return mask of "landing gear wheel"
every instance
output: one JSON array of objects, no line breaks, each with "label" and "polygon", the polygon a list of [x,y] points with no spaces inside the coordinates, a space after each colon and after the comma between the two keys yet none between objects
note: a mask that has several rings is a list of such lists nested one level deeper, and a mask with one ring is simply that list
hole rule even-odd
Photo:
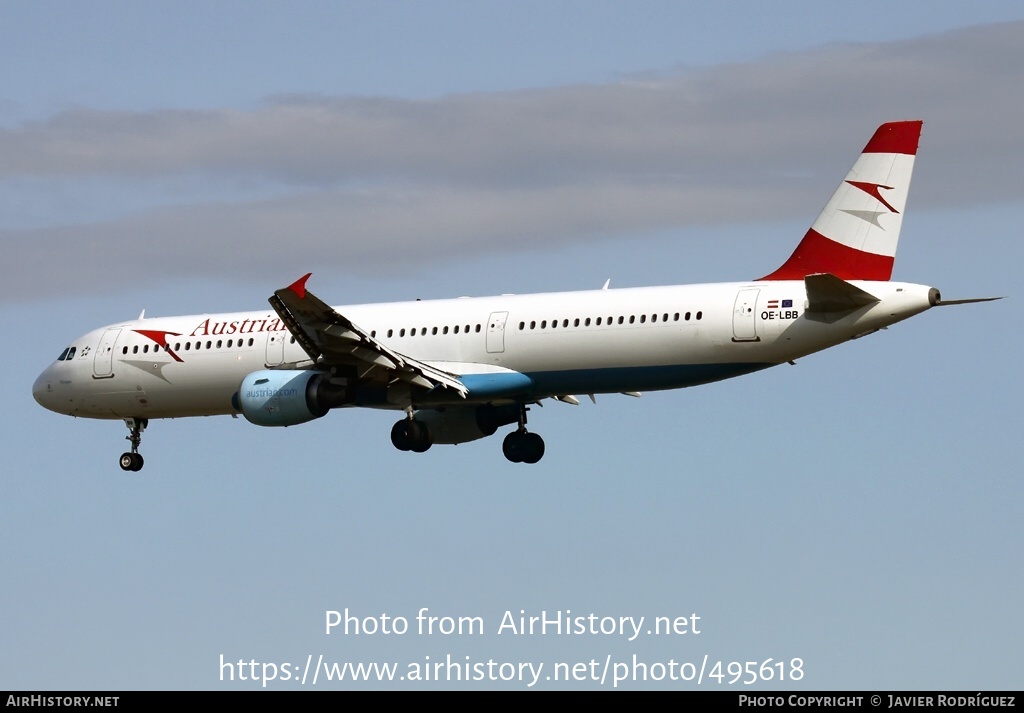
[{"label": "landing gear wheel", "polygon": [[510,462],[519,463],[535,464],[543,457],[545,450],[544,440],[537,434],[518,430],[507,435],[504,439],[502,449],[505,456]]},{"label": "landing gear wheel", "polygon": [[428,450],[432,444],[432,439],[425,423],[413,420],[409,422],[411,427],[410,450],[417,453],[422,453]]},{"label": "landing gear wheel", "polygon": [[395,448],[401,451],[410,451],[410,442],[407,424],[410,422],[407,420],[402,420],[395,423],[391,431],[391,440]]},{"label": "landing gear wheel", "polygon": [[513,463],[517,463],[522,462],[522,438],[519,432],[515,431],[508,434],[503,440],[502,449],[503,453],[507,460]]},{"label": "landing gear wheel", "polygon": [[391,439],[394,446],[400,450],[421,453],[429,449],[432,444],[432,439],[425,423],[411,419],[404,419],[395,423],[391,432]]},{"label": "landing gear wheel", "polygon": [[543,457],[545,450],[545,445],[543,440],[537,433],[524,433],[523,438],[525,447],[522,459],[522,462],[529,464],[535,464]]},{"label": "landing gear wheel", "polygon": [[141,454],[136,453],[126,452],[121,455],[119,462],[121,469],[125,471],[137,472],[141,470],[144,464],[144,460]]}]

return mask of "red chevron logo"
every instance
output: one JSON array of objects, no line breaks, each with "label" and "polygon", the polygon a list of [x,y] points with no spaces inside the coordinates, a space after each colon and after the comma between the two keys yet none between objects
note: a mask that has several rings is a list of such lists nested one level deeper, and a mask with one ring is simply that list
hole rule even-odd
[{"label": "red chevron logo", "polygon": [[892,190],[892,187],[879,184],[857,181],[847,180],[846,182],[870,195],[881,203],[893,213],[900,213],[896,209],[885,200],[880,194],[880,189]]}]

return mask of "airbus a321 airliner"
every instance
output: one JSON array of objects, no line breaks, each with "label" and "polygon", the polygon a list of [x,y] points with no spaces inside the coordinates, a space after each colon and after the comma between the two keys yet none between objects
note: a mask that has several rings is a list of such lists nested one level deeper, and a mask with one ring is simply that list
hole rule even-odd
[{"label": "airbus a321 airliner", "polygon": [[390,433],[395,448],[422,453],[435,444],[457,444],[492,435],[501,427],[516,424],[503,440],[503,454],[512,462],[537,463],[545,452],[544,440],[527,429],[527,407],[548,398],[578,404],[577,395],[673,389],[723,380],[781,364],[870,333],[937,306],[990,299],[942,301],[937,288],[890,281],[922,121],[900,121],[879,126],[855,164],[788,260],[774,272],[755,280],[730,283],[616,289],[468,298],[330,307],[306,289],[308,274],[268,298],[273,310],[133,320],[103,327],[74,340],[36,380],[32,394],[43,407],[68,416],[123,420],[130,430],[131,449],[119,458],[122,470],[141,470],[140,437],[151,419],[238,414],[259,426],[293,426],[325,416],[331,409],[360,406],[405,411]]}]

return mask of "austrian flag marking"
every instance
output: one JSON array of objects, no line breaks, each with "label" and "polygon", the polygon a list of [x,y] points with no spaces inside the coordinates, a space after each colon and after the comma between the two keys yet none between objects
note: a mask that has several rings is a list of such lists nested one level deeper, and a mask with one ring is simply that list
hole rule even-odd
[{"label": "austrian flag marking", "polygon": [[792,308],[793,304],[793,299],[785,299],[781,300],[777,299],[770,299],[766,305],[766,309],[772,310],[781,308],[783,309]]}]

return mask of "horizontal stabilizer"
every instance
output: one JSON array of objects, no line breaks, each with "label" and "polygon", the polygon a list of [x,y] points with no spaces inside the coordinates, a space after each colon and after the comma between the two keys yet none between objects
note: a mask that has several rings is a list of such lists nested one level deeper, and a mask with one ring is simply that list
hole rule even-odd
[{"label": "horizontal stabilizer", "polygon": [[809,275],[804,278],[808,301],[807,311],[815,313],[833,313],[849,311],[874,304],[880,301],[877,297],[831,274],[822,273]]}]

